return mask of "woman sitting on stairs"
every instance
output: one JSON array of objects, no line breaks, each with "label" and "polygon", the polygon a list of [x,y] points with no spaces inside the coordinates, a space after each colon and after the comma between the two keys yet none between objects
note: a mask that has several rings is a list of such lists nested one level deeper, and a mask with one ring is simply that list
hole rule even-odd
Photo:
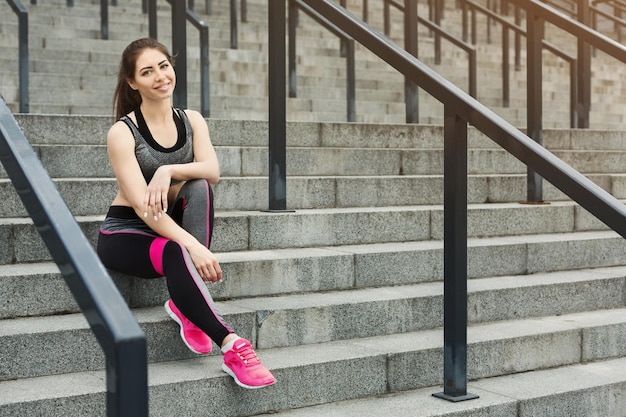
[{"label": "woman sitting on stairs", "polygon": [[165,277],[170,298],[165,304],[166,311],[180,326],[181,337],[189,349],[199,354],[209,354],[214,340],[224,354],[223,370],[234,378],[237,384],[246,388],[258,388],[271,385],[276,381],[269,370],[260,362],[250,342],[236,335],[219,314],[205,283],[222,282],[222,272],[215,255],[209,250],[214,217],[211,185],[218,182],[220,174],[217,156],[210,140],[207,123],[197,111],[172,108],[171,99],[176,81],[173,60],[165,46],[153,39],[145,38],[129,43],[122,55],[114,100],[117,121],[107,133],[107,150],[119,188],[100,230],[97,251],[103,263],[107,268],[143,278]]}]

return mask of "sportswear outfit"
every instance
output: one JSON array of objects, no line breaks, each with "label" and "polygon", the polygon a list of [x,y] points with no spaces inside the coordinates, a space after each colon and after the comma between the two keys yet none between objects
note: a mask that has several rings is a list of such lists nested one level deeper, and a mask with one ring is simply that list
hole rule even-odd
[{"label": "sportswear outfit", "polygon": [[[158,235],[137,215],[132,207],[120,206],[111,206],[100,228],[97,251],[102,263],[109,269],[144,278],[157,278],[165,276],[170,298],[165,304],[166,311],[181,327],[180,334],[186,345],[193,351],[204,355],[211,351],[212,340],[220,347],[226,336],[233,332],[220,315],[208,290],[185,247],[177,242]],[[164,148],[155,141],[148,128],[141,111],[137,109],[134,113],[137,121],[137,125],[126,115],[120,119],[130,128],[135,140],[135,154],[145,179],[149,183],[157,168],[162,165],[189,163],[193,161],[192,128],[186,113],[179,109],[173,109],[173,117],[177,127],[178,135],[176,144],[170,148]],[[206,179],[198,179],[185,182],[181,188],[174,203],[168,207],[167,214],[209,249],[211,241],[214,217],[212,189]],[[238,384],[251,389],[274,384],[274,377],[258,360],[250,343],[244,339],[237,339],[234,344],[245,350],[238,363],[227,364],[232,355],[238,355],[234,351],[225,352],[223,369],[233,376]],[[172,179],[172,185],[180,182]]]}]

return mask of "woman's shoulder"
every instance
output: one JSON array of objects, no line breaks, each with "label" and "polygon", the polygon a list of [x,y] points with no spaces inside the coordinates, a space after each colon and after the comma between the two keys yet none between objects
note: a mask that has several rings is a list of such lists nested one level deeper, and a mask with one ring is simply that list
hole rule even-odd
[{"label": "woman's shoulder", "polygon": [[180,113],[184,113],[190,121],[195,121],[204,120],[204,118],[201,114],[201,113],[196,110],[190,109],[178,109],[176,110]]},{"label": "woman's shoulder", "polygon": [[107,135],[107,143],[122,141],[126,141],[128,138],[133,139],[132,132],[127,124],[124,120],[120,119],[113,124],[109,129]]}]

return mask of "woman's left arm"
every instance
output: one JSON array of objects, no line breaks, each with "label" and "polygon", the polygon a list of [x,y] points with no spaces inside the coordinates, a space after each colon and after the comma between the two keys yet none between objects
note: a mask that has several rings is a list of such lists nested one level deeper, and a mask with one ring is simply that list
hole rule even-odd
[{"label": "woman's left arm", "polygon": [[[210,139],[208,127],[205,119],[199,112],[192,110],[185,110],[190,122],[193,132],[192,142],[194,155],[194,161],[186,164],[175,164],[163,166],[157,169],[151,182],[164,184],[165,183],[169,184],[169,179],[173,179],[183,181],[194,179],[207,179],[210,184],[217,184],[220,178],[220,171],[218,159],[214,148]],[[161,182],[159,179],[165,179]]]}]

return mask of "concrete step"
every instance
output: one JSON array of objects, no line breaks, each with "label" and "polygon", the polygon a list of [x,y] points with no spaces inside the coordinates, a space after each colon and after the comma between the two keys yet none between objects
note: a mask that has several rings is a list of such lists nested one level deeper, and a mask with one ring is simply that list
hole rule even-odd
[{"label": "concrete step", "polygon": [[[363,289],[385,286],[390,287],[440,281],[443,276],[443,242],[431,241],[345,245],[329,247],[216,252],[225,276],[225,282],[210,287],[213,296],[217,301],[256,297],[270,297],[318,292]],[[468,277],[473,279],[500,276],[523,276],[517,284],[524,288],[524,282],[530,283],[550,274],[569,280],[587,279],[591,276],[604,277],[606,281],[619,282],[623,279],[623,263],[624,241],[614,233],[597,231],[538,235],[521,237],[472,238],[468,243]],[[25,263],[0,265],[0,288],[10,301],[0,307],[0,318],[10,318],[72,313],[79,312],[57,267],[50,262]],[[112,277],[129,305],[136,308],[160,306],[168,296],[164,280],[146,280],[111,272]],[[259,285],[250,286],[251,281]]]},{"label": "concrete step", "polygon": [[295,417],[314,417],[322,415],[330,417],[356,417],[389,413],[393,415],[411,415],[417,411],[422,417],[435,417],[452,414],[459,417],[474,417],[488,415],[507,417],[554,416],[566,415],[621,417],[626,406],[626,402],[623,397],[623,387],[626,380],[624,369],[626,362],[623,358],[617,358],[550,369],[538,370],[523,373],[483,379],[470,382],[467,393],[479,396],[471,401],[450,402],[439,399],[432,395],[442,393],[443,388],[438,386],[393,393],[381,396],[329,403],[323,405],[259,415],[266,416]]},{"label": "concrete step", "polygon": [[[289,176],[394,176],[443,175],[443,149],[424,150],[426,149],[381,148],[287,147],[286,165]],[[33,148],[51,177],[56,178],[109,178],[113,177],[105,145],[34,145]],[[266,176],[269,171],[268,164],[268,149],[264,147],[237,147],[215,146],[223,176]],[[579,151],[555,150],[554,154],[573,168],[584,174],[621,174],[626,163],[626,151],[605,151],[583,150]],[[526,166],[504,150],[490,149],[469,149],[468,154],[468,175],[520,174],[526,172]],[[7,174],[0,174],[5,178]]]},{"label": "concrete step", "polygon": [[[441,282],[427,282],[418,284],[286,295],[270,297],[257,297],[218,301],[216,307],[223,317],[241,336],[255,340],[255,346],[261,349],[299,346],[429,330],[443,326],[443,286]],[[580,271],[492,278],[475,278],[468,282],[468,319],[472,325],[546,316],[554,316],[624,307],[623,293],[626,288],[626,269],[622,267],[609,276],[606,272]],[[94,354],[90,347],[97,343],[82,313],[53,316],[4,319],[0,324],[1,363],[5,364],[0,379],[4,381],[25,378],[102,369],[103,356]],[[149,362],[159,362],[186,359],[194,356],[179,339],[178,327],[161,306],[132,310],[148,338]],[[626,330],[626,320],[622,317],[619,324]],[[552,303],[545,303],[544,299],[551,299]]]},{"label": "concrete step", "polygon": [[[443,238],[443,207],[439,205],[425,206],[370,207],[359,208],[305,209],[282,213],[273,213],[253,211],[216,212],[212,250],[219,252],[278,249],[363,244],[437,240]],[[566,233],[580,231],[607,230],[606,226],[577,205],[570,202],[556,202],[545,205],[506,203],[473,204],[468,206],[468,237],[514,236],[541,233]],[[5,264],[27,262],[49,261],[50,257],[30,219],[24,218],[0,218],[0,235],[5,243],[0,249],[0,263]],[[76,220],[90,242],[95,242],[103,216],[76,216]]]},{"label": "concrete step", "polygon": [[[217,355],[150,364],[150,382],[151,416],[170,416],[180,412],[180,401],[184,401],[190,414],[197,415],[210,408],[214,415],[249,415],[371,397],[435,386],[441,383],[442,367],[442,330],[435,329],[426,331],[271,349],[259,349],[259,355],[276,376],[278,384],[261,391],[239,389],[220,369],[221,358]],[[510,378],[528,378],[528,371],[543,369],[544,376],[549,370],[558,373],[571,367],[589,369],[589,361],[605,361],[613,372],[597,372],[594,377],[581,378],[576,384],[576,388],[593,381],[601,385],[615,383],[614,376],[624,370],[623,359],[610,359],[624,354],[624,309],[617,309],[568,315],[471,325],[468,334],[468,374],[472,387],[483,379],[506,375]],[[0,415],[15,415],[16,409],[28,415],[57,416],[60,410],[65,415],[84,416],[104,415],[104,371],[91,371],[0,382]],[[186,387],[176,401],[172,401],[171,391],[182,384]],[[569,380],[558,392],[568,392],[574,381]]]},{"label": "concrete step", "polygon": [[[422,205],[443,204],[443,175],[362,176],[289,176],[286,183],[288,204],[291,209],[306,209]],[[56,187],[74,216],[100,215],[106,212],[117,191],[117,184],[115,178],[71,178],[54,179]],[[221,177],[220,183],[213,186],[216,208],[221,211],[242,210],[266,210],[269,206],[267,177]],[[527,197],[527,174],[504,174],[500,175],[469,175],[468,180],[468,204],[486,203],[523,202]],[[27,213],[22,204],[19,196],[8,179],[0,179],[0,188],[3,198],[0,202],[0,218],[26,217]],[[592,174],[587,177],[618,199],[626,199],[626,174]],[[546,181],[543,190],[543,200],[547,202],[569,201],[569,197]],[[249,196],[242,202],[241,195]]]},{"label": "concrete step", "polygon": [[[429,149],[442,147],[443,139],[443,127],[439,125],[395,124],[393,125],[342,123],[299,122],[287,122],[288,147],[382,148],[396,149],[403,148]],[[33,145],[104,145],[106,133],[114,121],[112,116],[77,115],[16,114],[15,118],[29,140]],[[597,129],[546,129],[543,133],[543,145],[550,150],[567,150],[622,151],[626,150],[626,139],[620,131]],[[263,120],[237,120],[209,118],[207,122],[210,131],[212,143],[216,146],[266,147],[268,138],[268,122]],[[499,149],[498,145],[471,126],[468,129],[468,148],[473,149]]]}]

